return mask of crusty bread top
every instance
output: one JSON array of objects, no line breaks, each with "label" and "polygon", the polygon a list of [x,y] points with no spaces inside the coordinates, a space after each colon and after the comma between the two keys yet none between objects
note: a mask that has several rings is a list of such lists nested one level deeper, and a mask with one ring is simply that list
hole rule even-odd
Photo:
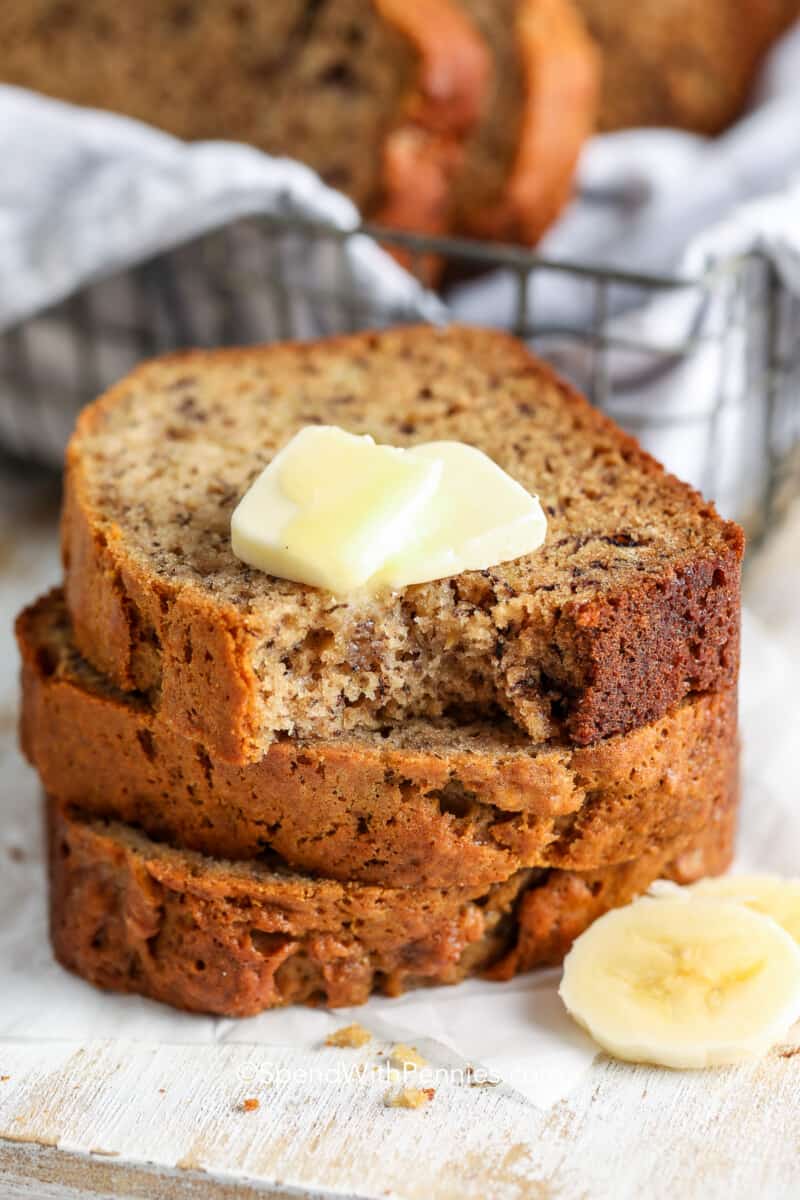
[{"label": "crusty bread top", "polygon": [[[317,737],[415,712],[430,716],[454,703],[503,706],[533,738],[552,735],[552,703],[565,715],[593,688],[591,727],[570,729],[577,741],[588,741],[658,716],[686,693],[729,683],[735,675],[741,530],[671,475],[517,342],[502,334],[474,329],[418,327],[311,343],[179,354],[143,365],[82,414],[68,451],[65,547],[68,600],[81,651],[125,687],[154,687],[165,679],[163,650],[170,607],[179,597],[182,627],[193,626],[195,646],[223,626],[248,664],[235,686],[260,693],[256,740],[246,755],[257,758],[278,730]],[[373,598],[345,598],[267,575],[236,560],[230,545],[230,515],[240,497],[280,446],[308,423],[332,423],[398,446],[445,438],[473,443],[541,499],[549,520],[546,542],[536,553],[495,567]],[[154,657],[119,665],[114,628],[100,628],[103,588],[120,592],[119,621],[135,625]],[[189,636],[186,646],[169,650],[181,673],[200,670]],[[184,715],[183,728],[196,718],[202,695]]]}]

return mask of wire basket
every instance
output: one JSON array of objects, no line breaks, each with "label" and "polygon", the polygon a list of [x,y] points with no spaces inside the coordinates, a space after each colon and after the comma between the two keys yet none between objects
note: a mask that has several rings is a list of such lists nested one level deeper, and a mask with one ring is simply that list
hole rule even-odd
[{"label": "wire basket", "polygon": [[400,298],[376,295],[355,270],[352,247],[367,235],[401,252],[420,281],[435,256],[451,279],[469,280],[449,292],[474,320],[510,331],[551,362],[672,469],[716,501],[723,512],[742,521],[752,538],[770,526],[800,484],[800,300],[785,288],[771,263],[757,254],[710,264],[694,279],[671,278],[550,260],[519,248],[419,236],[365,226],[349,231],[302,219],[261,217],[240,221],[109,279],[99,279],[49,310],[0,335],[0,440],[13,454],[58,465],[78,409],[142,359],[175,348],[261,342],[383,327],[422,319],[447,321],[453,310],[422,288]]}]

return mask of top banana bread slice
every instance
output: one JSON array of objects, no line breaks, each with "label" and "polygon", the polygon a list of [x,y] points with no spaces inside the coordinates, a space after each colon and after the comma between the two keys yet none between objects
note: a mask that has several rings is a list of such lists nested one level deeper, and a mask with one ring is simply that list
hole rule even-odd
[{"label": "top banana bread slice", "polygon": [[[356,727],[377,728],[412,714],[431,716],[466,707],[474,713],[502,709],[535,740],[559,733],[578,745],[657,719],[687,694],[728,687],[737,674],[742,532],[663,468],[511,337],[481,329],[416,327],[301,344],[178,354],[143,365],[82,413],[68,450],[63,535],[67,601],[79,651],[121,688],[151,692],[162,718],[224,760],[241,763],[258,759],[278,735],[326,737]],[[325,421],[402,446],[446,437],[476,444],[542,500],[549,521],[545,545],[535,554],[489,569],[409,588],[389,597],[344,599],[246,567],[230,551],[231,510],[259,471],[299,427]]]}]

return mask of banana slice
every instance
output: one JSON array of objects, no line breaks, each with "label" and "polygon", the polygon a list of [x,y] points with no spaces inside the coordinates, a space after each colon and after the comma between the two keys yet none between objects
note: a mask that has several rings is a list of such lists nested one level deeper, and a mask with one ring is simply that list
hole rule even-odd
[{"label": "banana slice", "polygon": [[775,920],[734,902],[684,894],[674,898],[642,898],[597,920],[574,944],[565,961],[560,994],[569,1012],[608,1052],[622,1059],[680,1068],[698,1068],[728,1064],[762,1053],[781,1038],[800,1016],[800,947]]},{"label": "banana slice", "polygon": [[771,916],[800,944],[800,879],[786,879],[770,875],[732,875],[718,878],[703,879],[687,888],[688,892],[696,895],[738,901],[754,911]]}]

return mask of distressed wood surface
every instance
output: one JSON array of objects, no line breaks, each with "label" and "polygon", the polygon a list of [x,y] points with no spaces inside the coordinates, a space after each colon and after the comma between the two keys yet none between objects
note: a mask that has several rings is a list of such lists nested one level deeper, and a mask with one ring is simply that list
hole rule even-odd
[{"label": "distressed wood surface", "polygon": [[[614,1200],[736,1200],[797,1198],[800,1186],[800,1054],[787,1048],[758,1063],[731,1070],[694,1074],[659,1071],[598,1060],[576,1092],[543,1114],[504,1089],[441,1082],[431,1105],[412,1111],[385,1108],[386,1077],[376,1067],[376,1045],[357,1051],[310,1050],[304,1053],[234,1044],[170,1046],[137,1043],[0,1042],[0,1200],[66,1200],[75,1197],[158,1197],[167,1200],[305,1196],[402,1197],[406,1200],[580,1200],[610,1197]],[[9,622],[18,607],[59,576],[55,532],[57,487],[53,480],[25,475],[10,486],[0,478],[0,663],[3,679],[0,737],[12,739],[16,718],[11,682],[17,673]],[[359,1079],[319,1079],[321,1063],[365,1064]],[[243,1099],[258,1098],[259,1108],[244,1113]]]},{"label": "distressed wood surface", "polygon": [[[676,1197],[797,1197],[800,1187],[800,1054],[778,1050],[761,1062],[730,1070],[694,1074],[652,1070],[599,1060],[578,1092],[544,1114],[495,1088],[441,1087],[428,1107],[411,1111],[384,1108],[385,1079],[368,1072],[360,1085],[307,1086],[298,1080],[301,1070],[313,1071],[322,1050],[299,1054],[243,1046],[177,1047],[108,1043],[83,1048],[69,1043],[0,1045],[0,1127],[0,1192],[1,1196],[153,1195],[153,1163],[178,1167],[157,1173],[159,1197],[205,1196],[212,1200],[254,1194],[401,1197],[411,1200],[470,1200],[474,1198],[564,1200],[612,1196],[617,1200]],[[270,1072],[278,1065],[292,1066],[297,1081],[270,1083]],[[245,1097],[259,1098],[259,1109],[245,1113],[240,1104]],[[367,1060],[374,1051],[367,1050],[345,1052]],[[233,1180],[248,1188],[231,1191]],[[34,1155],[31,1147],[51,1149]]]}]

